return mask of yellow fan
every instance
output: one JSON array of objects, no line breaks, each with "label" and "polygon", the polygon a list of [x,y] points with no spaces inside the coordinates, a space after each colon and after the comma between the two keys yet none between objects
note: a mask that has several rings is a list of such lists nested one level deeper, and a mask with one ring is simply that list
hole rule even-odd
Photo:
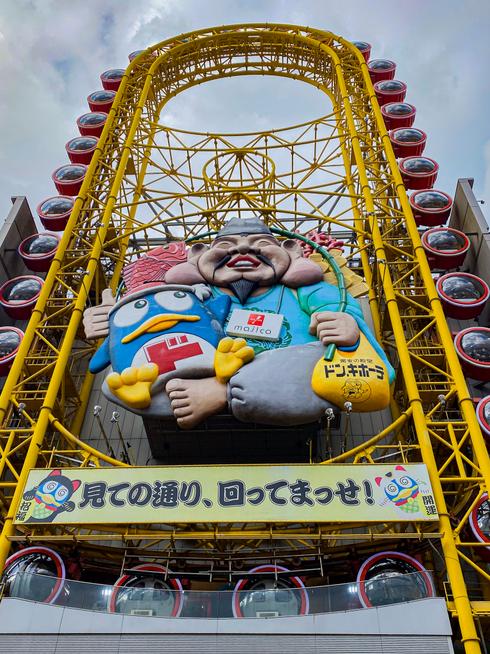
[{"label": "yellow fan", "polygon": [[[349,352],[340,350],[332,343],[327,346],[324,357],[317,362],[313,371],[311,383],[313,391],[319,396],[343,409],[346,402],[351,402],[353,412],[367,412],[381,410],[389,407],[390,397],[390,385],[388,372],[384,363],[364,334],[361,332],[358,346],[355,351]],[[367,287],[359,276],[348,269],[347,263],[340,250],[327,251],[306,237],[284,230],[272,227],[270,231],[292,238],[297,238],[308,244],[316,251],[309,257],[321,265],[326,281],[332,275],[332,282],[338,284],[340,299],[338,311],[345,311],[347,304],[347,286],[353,286],[359,296],[366,291]]]},{"label": "yellow fan", "polygon": [[387,368],[363,333],[361,333],[359,345],[355,351],[349,352],[343,351],[336,348],[333,358],[329,361],[322,357],[317,363],[313,371],[311,383],[313,389],[316,394],[341,408],[349,401],[352,405],[352,410],[358,412],[365,412],[381,410],[388,407],[390,399],[390,387]]}]

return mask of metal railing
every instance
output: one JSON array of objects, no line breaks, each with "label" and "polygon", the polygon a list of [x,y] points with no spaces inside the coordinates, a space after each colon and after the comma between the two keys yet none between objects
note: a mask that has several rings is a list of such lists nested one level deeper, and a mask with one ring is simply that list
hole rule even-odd
[{"label": "metal railing", "polygon": [[195,590],[171,589],[171,580],[157,580],[155,586],[155,577],[132,578],[136,585],[130,586],[107,585],[62,579],[46,575],[19,572],[4,582],[4,597],[15,598],[73,608],[110,613],[158,617],[214,618],[244,618],[292,616],[336,612],[414,601],[435,596],[434,586],[430,572],[422,572],[378,577],[369,581],[320,586],[288,588],[282,580],[266,579],[251,590]]}]

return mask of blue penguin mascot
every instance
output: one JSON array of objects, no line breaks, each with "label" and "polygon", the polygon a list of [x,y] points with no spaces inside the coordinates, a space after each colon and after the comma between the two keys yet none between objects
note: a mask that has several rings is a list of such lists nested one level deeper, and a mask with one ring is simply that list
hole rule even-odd
[{"label": "blue penguin mascot", "polygon": [[138,413],[162,414],[168,412],[165,385],[172,377],[195,378],[215,376],[224,383],[245,363],[249,362],[254,356],[252,348],[248,347],[244,339],[233,339],[226,337],[223,328],[232,301],[227,295],[205,301],[202,289],[197,286],[150,284],[121,297],[108,312],[109,334],[91,360],[89,368],[92,373],[99,373],[111,364],[112,372],[106,377],[103,387],[104,394],[112,401]]}]

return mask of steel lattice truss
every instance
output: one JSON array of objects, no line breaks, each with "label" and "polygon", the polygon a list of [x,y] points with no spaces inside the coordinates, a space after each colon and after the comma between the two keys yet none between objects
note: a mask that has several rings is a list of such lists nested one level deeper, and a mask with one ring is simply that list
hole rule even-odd
[{"label": "steel lattice truss", "polygon": [[[440,538],[455,604],[469,651],[479,652],[470,604],[461,571],[461,560],[475,568],[485,582],[490,577],[483,566],[473,561],[465,525],[490,476],[490,462],[435,288],[364,60],[351,44],[328,32],[283,25],[257,24],[217,28],[166,41],[140,54],[128,67],[85,181],[1,397],[0,500],[5,521],[1,543],[4,558],[13,539],[26,538],[50,540],[128,540],[155,543],[162,539],[191,539],[219,549],[221,540],[259,548],[264,539],[282,539],[313,550],[320,541],[330,543],[371,538]],[[423,524],[393,525],[150,525],[136,528],[123,525],[108,531],[55,527],[17,532],[12,524],[28,470],[33,466],[123,465],[77,439],[93,383],[86,367],[94,346],[85,341],[80,324],[85,306],[99,303],[103,288],[118,289],[123,265],[163,240],[188,239],[218,228],[229,215],[261,215],[269,224],[303,233],[318,227],[346,240],[348,265],[365,277],[376,332],[398,371],[393,400],[394,424],[367,442],[327,462],[371,462],[389,452],[393,461],[422,461],[428,466],[440,516],[435,532]],[[166,101],[188,88],[211,79],[252,74],[284,76],[312,84],[325,93],[325,117],[295,127],[253,134],[201,134],[173,129],[158,122]]]}]

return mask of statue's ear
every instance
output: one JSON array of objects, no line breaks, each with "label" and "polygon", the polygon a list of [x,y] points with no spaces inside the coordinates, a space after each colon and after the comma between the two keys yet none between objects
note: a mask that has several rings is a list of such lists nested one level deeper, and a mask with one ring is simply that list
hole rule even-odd
[{"label": "statue's ear", "polygon": [[281,283],[291,288],[297,288],[319,282],[323,280],[323,272],[319,265],[309,259],[303,257],[303,252],[299,240],[295,239],[287,239],[280,244],[286,250],[290,257],[291,261],[289,267],[281,279]]},{"label": "statue's ear", "polygon": [[169,269],[165,276],[165,282],[169,284],[186,284],[191,285],[205,283],[205,281],[198,268],[198,262],[202,254],[209,249],[208,245],[201,243],[197,243],[191,247],[188,253],[187,261],[176,265]]},{"label": "statue's ear", "polygon": [[295,259],[303,257],[303,252],[299,240],[295,239],[286,239],[280,244],[288,253],[291,259]]},{"label": "statue's ear", "polygon": [[189,251],[188,256],[188,261],[196,265],[198,260],[203,253],[209,249],[209,246],[203,243],[197,243],[192,246]]}]

